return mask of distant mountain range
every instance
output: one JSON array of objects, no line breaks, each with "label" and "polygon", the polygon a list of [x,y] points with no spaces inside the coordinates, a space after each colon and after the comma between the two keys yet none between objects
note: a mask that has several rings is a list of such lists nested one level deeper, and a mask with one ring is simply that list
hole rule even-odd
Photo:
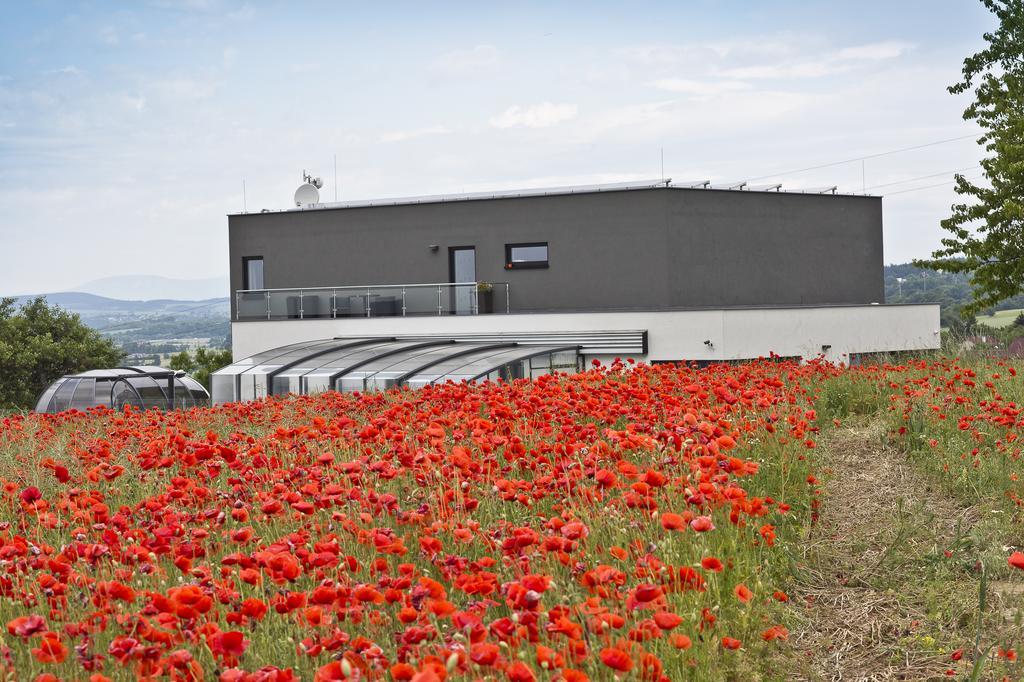
[{"label": "distant mountain range", "polygon": [[[169,299],[131,300],[117,299],[77,291],[42,294],[51,305],[57,305],[71,312],[79,314],[86,323],[109,323],[112,317],[171,314],[206,317],[212,314],[223,315],[229,308],[229,298],[225,296],[200,300],[179,300]],[[37,296],[35,294],[16,297],[19,304]]]},{"label": "distant mountain range", "polygon": [[[226,296],[227,280],[178,280],[160,277],[129,276],[107,278],[82,285],[93,292],[75,291],[19,296],[15,297],[19,305],[38,295],[44,296],[48,303],[79,315],[84,323],[110,337],[129,353],[152,352],[172,352],[196,345],[226,346],[230,332],[230,298]],[[104,296],[95,291],[119,291],[118,297]],[[201,294],[202,298],[188,299],[191,294]],[[217,291],[220,295],[204,296]]]},{"label": "distant mountain range", "polygon": [[86,293],[111,299],[141,301],[164,300],[187,301],[201,301],[230,296],[230,285],[227,277],[221,277],[198,279],[179,279],[147,275],[128,275],[108,277],[94,280],[72,288],[74,292]]}]

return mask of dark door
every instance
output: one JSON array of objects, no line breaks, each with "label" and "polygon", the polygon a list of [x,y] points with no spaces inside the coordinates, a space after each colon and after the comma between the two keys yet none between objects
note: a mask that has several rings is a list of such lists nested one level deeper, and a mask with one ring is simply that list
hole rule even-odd
[{"label": "dark door", "polygon": [[476,283],[475,254],[475,247],[471,246],[464,247],[450,247],[449,252],[450,276],[449,281],[453,283],[467,283],[467,286],[454,286],[451,297],[453,313],[463,315],[472,314],[475,309],[475,286],[470,286]]}]

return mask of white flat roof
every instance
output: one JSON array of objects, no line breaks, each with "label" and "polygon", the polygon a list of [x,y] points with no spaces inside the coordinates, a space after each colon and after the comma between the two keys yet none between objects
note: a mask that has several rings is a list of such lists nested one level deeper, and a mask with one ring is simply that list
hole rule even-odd
[{"label": "white flat roof", "polygon": [[[246,215],[256,213],[272,213],[421,204],[547,196],[658,189],[805,194],[837,194],[835,186],[785,190],[779,184],[757,185],[750,186],[745,183],[719,184],[712,185],[710,180],[674,181],[670,178],[628,182],[490,191],[383,198],[334,202],[322,202],[305,206],[280,209],[262,209],[258,211],[233,213],[228,215]],[[844,196],[875,196],[871,195],[860,195],[840,193]]]}]

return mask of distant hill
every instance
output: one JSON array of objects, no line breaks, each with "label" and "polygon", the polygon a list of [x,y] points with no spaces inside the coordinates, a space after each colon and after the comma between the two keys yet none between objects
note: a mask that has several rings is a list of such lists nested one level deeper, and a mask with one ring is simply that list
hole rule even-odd
[{"label": "distant hill", "polygon": [[[960,308],[972,300],[971,288],[968,275],[959,273],[944,273],[921,269],[909,263],[884,266],[885,295],[887,303],[939,303],[941,307],[942,326],[949,326],[961,321]],[[1006,300],[983,313],[1024,308],[1024,294]]]},{"label": "distant hill", "polygon": [[228,296],[230,292],[229,280],[226,276],[222,277],[198,279],[179,279],[148,275],[128,275],[102,278],[73,287],[73,291],[91,294],[117,300],[140,300],[144,301],[159,300],[200,301]]},{"label": "distant hill", "polygon": [[[198,312],[213,307],[220,314],[229,309],[229,300],[227,296],[200,300],[176,300],[172,299],[130,300],[116,299],[88,293],[73,291],[42,294],[51,305],[58,305],[72,312],[78,313],[85,320],[121,315],[134,315],[178,313],[195,315],[208,316],[210,312]],[[16,296],[19,304],[37,295]]]},{"label": "distant hill", "polygon": [[[129,353],[169,353],[199,345],[222,347],[229,345],[230,325],[230,300],[227,296],[196,300],[156,299],[152,300],[130,300],[116,299],[83,292],[57,292],[43,295],[49,303],[79,315],[84,323],[110,337]],[[16,296],[18,305],[35,296]]]}]

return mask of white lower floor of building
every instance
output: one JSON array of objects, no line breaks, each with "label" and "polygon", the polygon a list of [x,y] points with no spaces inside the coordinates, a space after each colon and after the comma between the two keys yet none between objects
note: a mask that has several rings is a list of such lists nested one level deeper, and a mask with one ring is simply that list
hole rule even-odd
[{"label": "white lower floor of building", "polygon": [[253,321],[232,323],[232,352],[236,361],[275,348],[317,339],[387,337],[405,338],[433,336],[475,341],[513,340],[521,343],[578,345],[585,360],[599,359],[606,362],[618,357],[650,362],[673,361],[708,362],[751,359],[771,354],[808,359],[818,357],[846,365],[859,354],[937,349],[940,344],[939,306],[935,304],[906,305],[854,305],[638,311],[530,313]]}]

